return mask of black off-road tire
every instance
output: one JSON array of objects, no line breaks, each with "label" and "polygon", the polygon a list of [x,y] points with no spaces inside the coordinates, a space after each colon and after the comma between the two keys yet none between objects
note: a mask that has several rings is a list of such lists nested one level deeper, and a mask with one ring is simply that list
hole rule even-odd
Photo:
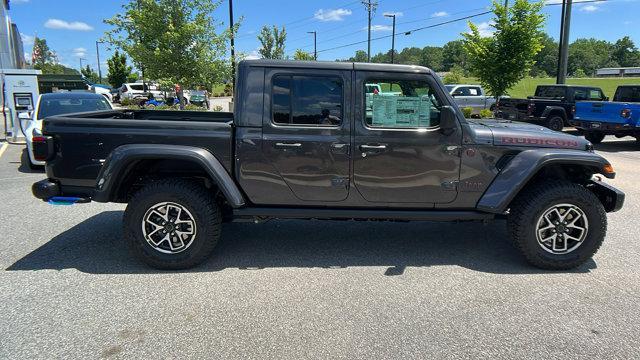
[{"label": "black off-road tire", "polygon": [[599,144],[604,140],[605,136],[605,134],[600,132],[589,131],[584,134],[586,140],[587,140],[594,144]]},{"label": "black off-road tire", "polygon": [[[507,222],[508,230],[511,240],[524,256],[530,264],[542,269],[551,270],[568,270],[579,266],[591,258],[598,251],[606,235],[607,221],[605,209],[597,197],[590,191],[581,185],[564,181],[548,181],[533,186],[527,189],[515,199],[511,206]],[[554,254],[543,249],[536,237],[536,228],[538,220],[547,209],[558,204],[571,204],[581,208],[588,221],[588,232],[581,245],[571,252],[564,254]]]},{"label": "black off-road tire", "polygon": [[546,122],[546,127],[552,130],[561,132],[564,128],[564,118],[560,116],[556,115],[552,115]]},{"label": "black off-road tire", "polygon": [[[192,268],[200,264],[209,258],[218,242],[220,237],[222,217],[221,212],[215,201],[213,196],[207,189],[195,182],[179,179],[167,179],[150,184],[138,191],[129,202],[124,214],[124,236],[134,254],[141,260],[152,267],[165,270],[175,270]],[[170,202],[178,204],[188,210],[193,217],[196,225],[196,234],[189,246],[181,252],[171,254],[158,251],[145,239],[142,228],[145,214],[152,206],[164,202]]]}]

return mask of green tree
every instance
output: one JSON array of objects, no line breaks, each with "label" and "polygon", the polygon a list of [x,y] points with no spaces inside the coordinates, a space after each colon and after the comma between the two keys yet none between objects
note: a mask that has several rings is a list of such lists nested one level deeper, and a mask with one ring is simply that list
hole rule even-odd
[{"label": "green tree", "polygon": [[128,66],[127,63],[126,55],[116,50],[111,58],[107,60],[108,72],[107,79],[109,83],[112,87],[117,88],[121,87],[125,82],[128,82],[128,78],[132,75],[132,70],[131,66]]},{"label": "green tree", "polygon": [[306,52],[300,49],[297,49],[294,54],[293,58],[295,59],[293,60],[304,60],[308,61],[315,60],[313,54]]},{"label": "green tree", "polygon": [[492,26],[495,31],[492,37],[483,37],[476,25],[470,23],[471,33],[463,33],[464,39],[464,48],[467,54],[467,62],[470,73],[479,79],[481,84],[493,95],[497,97],[503,95],[529,73],[535,61],[535,57],[542,48],[542,28],[546,18],[541,12],[544,2],[531,3],[526,0],[515,0],[512,5],[507,8],[498,1],[493,1],[493,11],[495,15]]},{"label": "green tree", "polygon": [[458,65],[465,69],[466,66],[467,54],[464,48],[464,44],[463,40],[457,40],[446,43],[443,47],[443,71],[449,71],[454,65]]},{"label": "green tree", "polygon": [[[399,64],[416,65],[420,65],[422,58],[422,49],[415,47],[410,47],[402,49],[402,51],[395,56],[395,63]],[[389,56],[391,55],[389,52]]]},{"label": "green tree", "polygon": [[612,57],[613,49],[613,45],[605,40],[589,39],[578,39],[569,46],[568,74],[575,74],[581,68],[587,76],[593,76],[597,69],[605,67],[615,67],[620,66]]},{"label": "green tree", "polygon": [[444,71],[443,58],[444,51],[442,47],[427,46],[422,49],[421,54],[420,61],[420,65],[427,67],[437,72]]},{"label": "green tree", "polygon": [[275,25],[270,28],[266,25],[262,27],[257,39],[261,42],[261,47],[258,51],[262,58],[269,59],[284,59],[286,35],[286,31],[284,26],[279,30]]},{"label": "green tree", "polygon": [[181,85],[185,88],[204,84],[208,85],[228,79],[230,71],[228,64],[224,59],[226,52],[226,42],[229,37],[230,32],[217,33],[216,28],[223,25],[211,16],[220,2],[208,0],[131,0],[122,6],[122,12],[104,22],[112,27],[105,36],[107,42],[124,51],[138,68],[143,69],[145,76],[157,80],[162,80]]},{"label": "green tree", "polygon": [[35,37],[33,49],[32,54],[32,64],[35,69],[43,70],[46,64],[53,64],[57,63],[57,57],[55,53],[51,50],[47,43],[45,39]]},{"label": "green tree", "polygon": [[348,59],[347,60],[347,61],[352,62],[367,62],[368,59],[366,51],[361,50],[357,50],[354,56]]},{"label": "green tree", "polygon": [[640,52],[628,35],[617,41],[613,46],[612,51],[612,60],[616,61],[620,66],[625,67],[629,67],[640,66]]},{"label": "green tree", "polygon": [[39,67],[43,74],[67,75],[79,75],[80,73],[75,69],[69,68],[63,65],[56,63],[46,63],[41,67]]},{"label": "green tree", "polygon": [[448,85],[451,84],[459,84],[462,82],[463,72],[462,68],[460,66],[456,65],[450,69],[450,72],[445,75],[443,79],[443,82]]},{"label": "green tree", "polygon": [[539,53],[535,57],[535,63],[532,68],[531,75],[535,77],[539,77],[556,76],[558,63],[559,46],[557,42],[547,34],[545,32],[542,36],[542,40],[543,47]]},{"label": "green tree", "polygon": [[88,65],[86,65],[86,67],[81,69],[81,75],[89,82],[93,84],[99,83],[99,77],[96,71],[95,71]]}]

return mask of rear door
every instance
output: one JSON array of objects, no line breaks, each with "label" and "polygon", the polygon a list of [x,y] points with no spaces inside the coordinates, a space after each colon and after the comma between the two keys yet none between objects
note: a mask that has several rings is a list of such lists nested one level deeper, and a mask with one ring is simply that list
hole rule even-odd
[{"label": "rear door", "polygon": [[[289,191],[302,201],[338,202],[347,198],[349,190],[350,148],[350,112],[345,106],[345,96],[350,93],[350,71],[334,70],[314,70],[310,76],[308,69],[282,69],[274,68],[266,70],[265,77],[266,91],[270,99],[270,112],[263,120],[263,154],[279,175],[286,186],[276,187],[282,191]],[[289,198],[291,194],[274,194],[276,198]]]},{"label": "rear door", "polygon": [[[419,74],[358,71],[354,85],[355,101],[354,121],[353,180],[358,191],[369,202],[385,204],[390,207],[394,204],[411,205],[425,207],[454,201],[457,195],[456,186],[459,179],[460,163],[459,153],[462,139],[460,128],[450,135],[444,135],[439,129],[441,105],[445,96],[437,82],[431,75]],[[377,83],[383,88],[397,88],[402,89],[397,96],[373,96],[371,107],[365,106],[365,84]]]}]

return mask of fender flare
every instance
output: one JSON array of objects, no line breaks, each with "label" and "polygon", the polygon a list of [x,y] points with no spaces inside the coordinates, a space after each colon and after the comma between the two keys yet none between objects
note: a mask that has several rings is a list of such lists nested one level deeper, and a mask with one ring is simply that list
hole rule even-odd
[{"label": "fender flare", "polygon": [[562,115],[565,121],[567,121],[568,117],[566,109],[562,107],[556,106],[547,106],[543,112],[541,118],[548,118],[551,113],[554,112],[560,112]]},{"label": "fender flare", "polygon": [[593,169],[593,173],[600,173],[609,178],[614,178],[616,173],[604,173],[602,168],[611,164],[601,156],[590,152],[566,149],[534,149],[521,152],[512,159],[496,177],[477,203],[477,209],[486,212],[500,214],[504,213],[512,201],[538,171],[547,166],[559,164],[568,165],[579,165]]},{"label": "fender flare", "polygon": [[200,165],[217,185],[232,207],[237,208],[245,205],[245,201],[241,192],[227,171],[217,159],[208,151],[202,148],[188,146],[176,145],[131,144],[120,146],[113,150],[107,158],[97,178],[96,189],[92,200],[99,202],[109,202],[117,189],[129,165],[136,161],[156,159],[180,159],[194,162]]}]

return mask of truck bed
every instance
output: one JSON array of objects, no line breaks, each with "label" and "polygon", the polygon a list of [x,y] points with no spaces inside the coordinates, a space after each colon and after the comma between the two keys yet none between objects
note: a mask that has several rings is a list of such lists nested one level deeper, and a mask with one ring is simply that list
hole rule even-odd
[{"label": "truck bed", "polygon": [[[53,137],[56,155],[47,167],[48,178],[57,178],[63,187],[95,187],[98,174],[109,154],[117,147],[129,144],[187,145],[201,147],[211,152],[230,173],[232,166],[232,158],[233,114],[220,112],[180,111],[138,110],[112,110],[107,111],[73,114],[44,119],[43,134]],[[73,179],[65,177],[73,173]]]}]

